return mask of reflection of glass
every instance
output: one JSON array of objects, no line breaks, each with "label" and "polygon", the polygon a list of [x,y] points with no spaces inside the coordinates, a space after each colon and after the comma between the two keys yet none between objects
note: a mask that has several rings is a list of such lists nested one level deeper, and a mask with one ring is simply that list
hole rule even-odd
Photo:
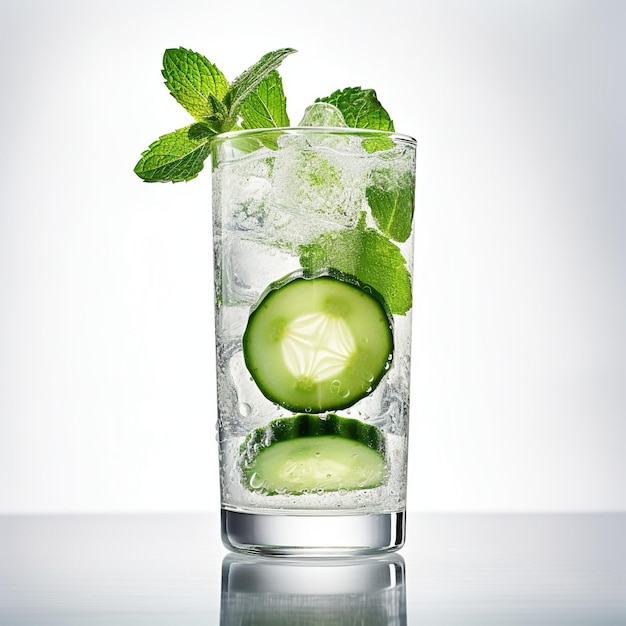
[{"label": "reflection of glass", "polygon": [[357,624],[361,626],[406,626],[405,563],[399,555],[377,558],[330,560],[291,560],[287,561],[237,555],[227,555],[222,564],[221,626],[267,625],[273,626]]},{"label": "reflection of glass", "polygon": [[231,549],[253,553],[309,556],[365,554],[396,550],[404,541],[409,401],[415,169],[415,140],[394,133],[351,129],[299,128],[232,132],[218,137],[213,144],[213,192],[219,445],[224,543]]}]

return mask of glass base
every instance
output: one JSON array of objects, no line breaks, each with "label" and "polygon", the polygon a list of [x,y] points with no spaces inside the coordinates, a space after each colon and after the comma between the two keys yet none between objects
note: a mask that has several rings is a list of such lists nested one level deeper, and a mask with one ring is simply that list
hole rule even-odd
[{"label": "glass base", "polygon": [[405,512],[377,514],[357,514],[345,515],[309,513],[305,515],[239,512],[222,509],[222,539],[225,546],[234,552],[278,556],[313,557],[337,557],[383,553],[398,550],[405,543]]}]

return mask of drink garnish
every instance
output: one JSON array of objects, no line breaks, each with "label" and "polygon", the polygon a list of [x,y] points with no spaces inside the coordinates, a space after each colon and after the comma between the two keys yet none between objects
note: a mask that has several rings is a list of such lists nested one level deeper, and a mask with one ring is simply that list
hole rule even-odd
[{"label": "drink garnish", "polygon": [[[224,74],[204,56],[196,52],[181,47],[166,50],[163,59],[163,76],[170,93],[194,119],[193,123],[162,136],[145,150],[133,171],[146,182],[178,182],[191,180],[198,175],[211,151],[211,144],[217,135],[234,130],[265,128],[283,128],[290,125],[281,77],[276,69],[285,58],[296,51],[289,47],[268,53],[229,83]],[[315,100],[331,105],[334,116],[330,125],[393,131],[393,122],[376,97],[374,90],[355,87],[336,91],[328,97]],[[313,105],[299,125],[308,126],[328,125],[328,115],[319,116],[322,106]],[[368,151],[389,148],[380,139],[371,139]]]}]

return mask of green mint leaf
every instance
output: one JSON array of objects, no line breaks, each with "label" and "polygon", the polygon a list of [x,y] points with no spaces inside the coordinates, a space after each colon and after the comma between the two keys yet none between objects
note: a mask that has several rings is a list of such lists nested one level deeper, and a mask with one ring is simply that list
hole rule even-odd
[{"label": "green mint leaf", "polygon": [[298,125],[302,127],[348,127],[340,110],[335,106],[329,103],[323,102],[317,102],[307,108],[302,119]]},{"label": "green mint leaf", "polygon": [[402,242],[406,241],[410,235],[414,209],[414,175],[410,172],[403,173],[398,180],[390,181],[392,171],[382,171],[374,174],[372,184],[366,188],[366,196],[374,218],[381,232],[395,241]]},{"label": "green mint leaf", "polygon": [[169,49],[165,51],[163,59],[163,74],[166,85],[176,100],[198,121],[222,113],[222,118],[225,112],[225,107],[217,108],[216,101],[221,103],[229,89],[228,81],[217,67],[200,54],[181,47],[176,49]]},{"label": "green mint leaf", "polygon": [[305,272],[314,273],[331,268],[355,277],[364,284],[372,287],[382,296],[393,314],[405,315],[412,305],[410,274],[406,267],[406,261],[398,247],[374,229],[366,227],[362,218],[357,228],[333,231],[320,236],[311,243],[300,246],[300,262]]},{"label": "green mint leaf", "polygon": [[179,182],[189,180],[197,176],[203,168],[204,162],[210,153],[212,139],[216,133],[205,124],[198,123],[177,130],[161,137],[148,148],[142,155],[134,170],[137,175],[147,182]]},{"label": "green mint leaf", "polygon": [[283,127],[289,126],[289,120],[286,108],[286,101],[280,76],[276,70],[272,70],[245,98],[241,103],[240,114],[242,118],[241,125],[244,129]]},{"label": "green mint leaf", "polygon": [[327,102],[338,108],[343,115],[346,123],[349,127],[390,131],[394,131],[394,125],[389,115],[378,100],[375,91],[371,89],[363,89],[357,87],[334,91],[329,97],[317,98],[316,102]]},{"label": "green mint leaf", "polygon": [[194,141],[199,141],[205,139],[212,139],[216,134],[215,130],[206,122],[198,122],[186,127],[188,129],[187,136],[188,139]]},{"label": "green mint leaf", "polygon": [[388,150],[394,148],[395,144],[393,140],[389,137],[383,136],[378,136],[376,137],[369,137],[363,138],[361,144],[364,149],[370,154],[381,151]]},{"label": "green mint leaf", "polygon": [[209,119],[219,120],[223,120],[226,116],[228,112],[225,106],[217,97],[212,94],[209,94],[209,100],[213,109],[214,113]]},{"label": "green mint leaf", "polygon": [[229,111],[229,117],[234,125],[241,105],[244,99],[269,75],[271,71],[277,68],[287,55],[297,52],[291,48],[284,48],[266,54],[256,63],[241,74],[232,82],[230,90],[226,95],[223,100]]}]

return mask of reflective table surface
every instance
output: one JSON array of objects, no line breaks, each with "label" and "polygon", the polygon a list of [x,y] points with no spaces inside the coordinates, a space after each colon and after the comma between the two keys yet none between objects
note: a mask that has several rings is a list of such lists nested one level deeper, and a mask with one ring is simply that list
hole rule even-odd
[{"label": "reflective table surface", "polygon": [[382,557],[319,561],[303,561],[240,556],[228,553],[221,543],[218,515],[146,515],[0,516],[0,622],[2,626],[43,624],[156,625],[266,625],[270,626],[339,625],[359,626],[404,625],[553,625],[626,626],[626,514],[408,514],[407,545],[399,552]]}]

